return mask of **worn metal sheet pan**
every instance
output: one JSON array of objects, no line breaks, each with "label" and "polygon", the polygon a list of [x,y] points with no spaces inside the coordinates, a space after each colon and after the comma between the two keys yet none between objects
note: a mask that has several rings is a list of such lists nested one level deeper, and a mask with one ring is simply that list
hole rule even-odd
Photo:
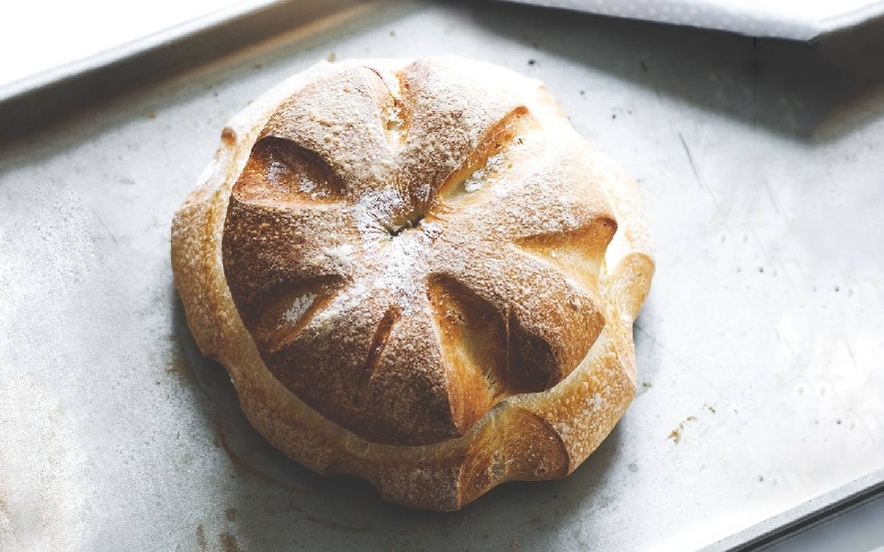
[{"label": "worn metal sheet pan", "polygon": [[[782,531],[813,522],[836,508],[871,499],[884,483],[884,250],[878,245],[884,235],[883,69],[848,61],[856,36],[808,46],[487,2],[475,4],[376,4],[309,23],[293,21],[293,32],[169,77],[155,78],[41,131],[1,145],[0,171],[0,548],[12,550],[439,550],[729,550],[768,544]],[[640,379],[639,395],[617,428],[586,464],[563,482],[505,484],[456,514],[417,512],[381,502],[366,483],[347,477],[320,478],[284,458],[247,425],[225,372],[196,353],[173,287],[168,253],[170,218],[214,152],[224,122],[268,87],[319,59],[455,53],[497,62],[546,81],[580,132],[627,168],[641,182],[655,238],[658,268],[650,297],[635,329]]]}]

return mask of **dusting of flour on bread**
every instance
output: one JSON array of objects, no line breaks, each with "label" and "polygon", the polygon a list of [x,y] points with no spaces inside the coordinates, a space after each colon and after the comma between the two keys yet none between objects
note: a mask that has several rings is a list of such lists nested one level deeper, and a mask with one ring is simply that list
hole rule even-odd
[{"label": "dusting of flour on bread", "polygon": [[505,480],[561,478],[574,470],[608,434],[636,392],[632,326],[653,274],[636,186],[593,152],[571,127],[543,84],[491,64],[445,56],[415,60],[356,60],[320,64],[274,89],[232,121],[204,183],[176,214],[172,236],[173,268],[190,326],[203,353],[221,360],[232,376],[247,416],[259,431],[284,452],[319,473],[352,473],[370,480],[385,498],[419,508],[456,510]]}]

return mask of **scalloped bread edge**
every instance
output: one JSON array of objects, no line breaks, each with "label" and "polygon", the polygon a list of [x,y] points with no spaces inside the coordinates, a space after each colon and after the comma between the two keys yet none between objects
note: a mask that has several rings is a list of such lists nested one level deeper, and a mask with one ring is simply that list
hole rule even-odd
[{"label": "scalloped bread edge", "polygon": [[[327,420],[288,391],[267,369],[239,316],[226,284],[221,257],[221,240],[229,195],[261,129],[278,104],[291,94],[324,75],[358,64],[397,70],[412,60],[350,60],[333,64],[322,62],[276,86],[231,120],[222,133],[222,144],[195,188],[175,215],[172,228],[172,268],[190,328],[201,353],[224,364],[238,393],[244,413],[256,429],[285,454],[320,474],[350,473],[369,480],[386,499],[415,508],[455,511],[504,481],[557,479],[571,473],[593,452],[614,427],[635,395],[636,379],[632,325],[649,290],[654,264],[650,254],[647,225],[638,186],[606,157],[587,147],[598,181],[607,195],[619,223],[617,232],[606,253],[605,263],[600,278],[607,325],[581,364],[564,380],[546,392],[513,396],[493,408],[461,438],[437,444],[413,447],[374,444]],[[535,86],[525,103],[548,126],[562,126],[575,133],[541,83],[512,73],[515,80]]]}]

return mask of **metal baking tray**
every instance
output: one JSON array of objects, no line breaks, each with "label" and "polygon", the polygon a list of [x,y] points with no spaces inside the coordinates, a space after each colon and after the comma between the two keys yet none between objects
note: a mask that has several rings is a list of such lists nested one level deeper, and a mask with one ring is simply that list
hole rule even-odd
[{"label": "metal baking tray", "polygon": [[[884,250],[878,244],[883,236],[884,71],[856,41],[882,35],[860,29],[827,42],[797,44],[498,3],[339,3],[315,12],[286,2],[285,26],[274,11],[210,22],[133,58],[122,57],[78,80],[69,106],[64,103],[65,83],[20,95],[7,134],[0,152],[0,544],[4,550],[456,550],[745,550],[762,547],[841,511],[877,498],[884,486]],[[586,463],[564,481],[505,484],[457,513],[419,512],[382,502],[368,484],[350,477],[318,477],[275,451],[245,421],[226,373],[196,352],[173,286],[169,257],[170,218],[213,155],[224,123],[256,96],[287,76],[325,58],[413,56],[451,52],[495,62],[546,81],[579,131],[638,178],[648,206],[658,265],[650,296],[635,328],[640,392],[618,427]],[[44,122],[40,97],[70,108]],[[205,55],[230,32],[237,47]],[[86,107],[79,99],[89,88],[108,92]]]}]

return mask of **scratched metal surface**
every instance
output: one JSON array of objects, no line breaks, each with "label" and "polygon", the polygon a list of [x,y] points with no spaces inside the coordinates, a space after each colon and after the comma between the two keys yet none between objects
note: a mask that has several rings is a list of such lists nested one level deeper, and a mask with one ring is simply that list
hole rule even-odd
[{"label": "scratched metal surface", "polygon": [[[880,70],[844,61],[853,43],[798,45],[487,2],[468,4],[395,4],[298,32],[183,75],[146,86],[0,151],[0,531],[3,550],[418,550],[693,550],[726,540],[736,546],[751,527],[864,476],[876,485],[884,467],[884,253],[883,96]],[[415,512],[381,502],[367,484],[350,478],[321,478],[283,458],[247,425],[223,369],[196,354],[171,282],[168,251],[170,217],[214,152],[224,122],[271,84],[333,53],[337,58],[455,53],[490,60],[546,80],[579,131],[641,181],[655,239],[659,271],[636,329],[640,393],[621,423],[596,453],[572,476],[560,482],[503,485],[457,514]]]}]

